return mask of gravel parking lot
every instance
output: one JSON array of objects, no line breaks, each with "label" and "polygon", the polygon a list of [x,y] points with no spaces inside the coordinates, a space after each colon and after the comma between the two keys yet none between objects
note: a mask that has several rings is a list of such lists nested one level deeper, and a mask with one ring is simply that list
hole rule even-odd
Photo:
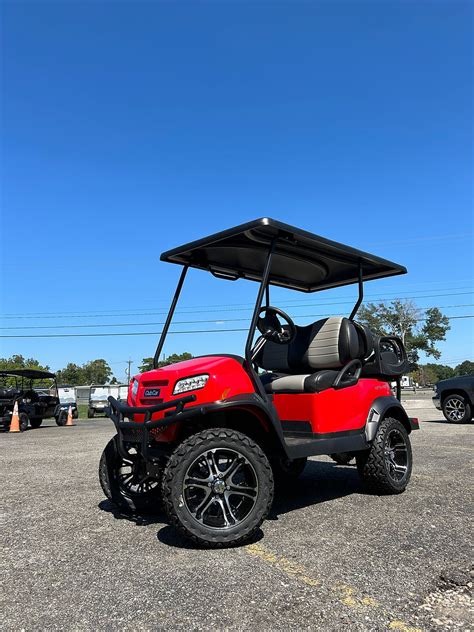
[{"label": "gravel parking lot", "polygon": [[423,421],[421,431],[412,435],[415,462],[412,482],[405,494],[384,498],[364,494],[354,466],[338,467],[325,457],[311,460],[301,480],[291,488],[278,493],[271,519],[266,522],[258,539],[245,547],[220,551],[192,549],[168,524],[162,514],[139,522],[118,515],[102,494],[96,472],[102,449],[114,432],[110,420],[80,420],[74,428],[58,427],[52,421],[20,435],[0,434],[0,449],[3,477],[0,520],[1,558],[0,628],[7,630],[267,629],[382,630],[470,630],[472,626],[470,561],[472,547],[471,462],[474,425],[452,426],[441,422],[443,416],[428,403],[411,412]]}]

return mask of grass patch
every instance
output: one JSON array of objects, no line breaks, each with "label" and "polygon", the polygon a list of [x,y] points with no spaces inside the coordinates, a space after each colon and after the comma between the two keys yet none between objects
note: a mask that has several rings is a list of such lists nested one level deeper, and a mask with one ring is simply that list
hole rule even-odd
[{"label": "grass patch", "polygon": [[78,407],[78,414],[79,418],[87,418],[87,414],[88,406],[87,404],[79,404]]}]

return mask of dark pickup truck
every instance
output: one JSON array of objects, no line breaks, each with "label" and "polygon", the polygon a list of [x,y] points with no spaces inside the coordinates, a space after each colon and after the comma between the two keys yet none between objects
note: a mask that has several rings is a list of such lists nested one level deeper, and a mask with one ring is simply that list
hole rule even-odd
[{"label": "dark pickup truck", "polygon": [[433,402],[436,408],[442,410],[447,421],[451,423],[464,423],[472,421],[472,413],[474,406],[474,375],[463,376],[442,380],[434,386]]}]

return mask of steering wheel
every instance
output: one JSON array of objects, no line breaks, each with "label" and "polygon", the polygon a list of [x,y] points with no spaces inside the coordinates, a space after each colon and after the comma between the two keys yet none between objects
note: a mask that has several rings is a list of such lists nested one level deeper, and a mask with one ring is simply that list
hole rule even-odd
[{"label": "steering wheel", "polygon": [[[262,336],[266,340],[270,340],[275,343],[285,345],[291,343],[295,337],[296,333],[296,327],[292,319],[286,313],[279,309],[271,306],[267,306],[260,309],[259,316],[257,323],[257,327]],[[285,329],[279,320],[279,316],[284,321],[288,328]]]}]

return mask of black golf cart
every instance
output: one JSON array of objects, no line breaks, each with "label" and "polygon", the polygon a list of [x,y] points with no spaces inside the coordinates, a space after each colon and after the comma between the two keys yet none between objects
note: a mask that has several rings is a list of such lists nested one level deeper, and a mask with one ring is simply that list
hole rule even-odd
[{"label": "black golf cart", "polygon": [[9,429],[15,403],[18,403],[20,423],[20,430],[25,431],[29,425],[33,428],[39,428],[44,418],[53,417],[59,402],[55,373],[31,369],[0,370],[0,424],[5,430]]}]

